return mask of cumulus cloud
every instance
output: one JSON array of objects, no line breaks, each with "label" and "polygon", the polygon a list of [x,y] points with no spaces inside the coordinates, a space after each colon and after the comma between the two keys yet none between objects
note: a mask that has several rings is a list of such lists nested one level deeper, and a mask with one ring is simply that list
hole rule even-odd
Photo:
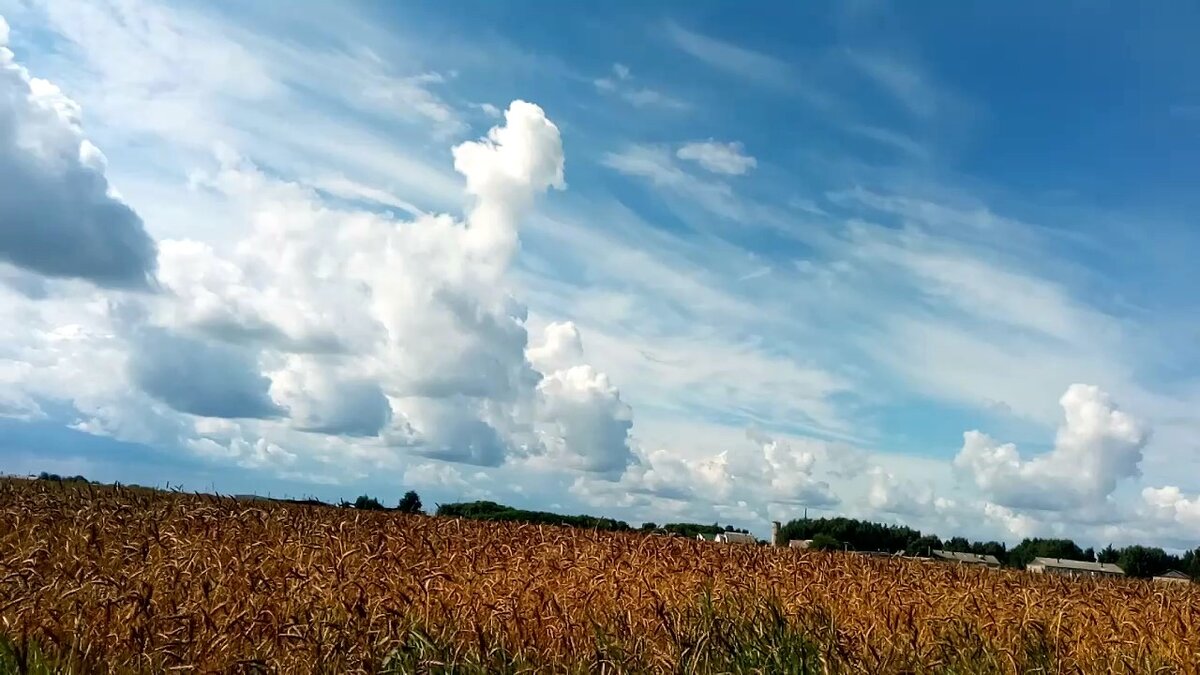
[{"label": "cumulus cloud", "polygon": [[954,465],[996,504],[1015,508],[1062,509],[1094,506],[1112,494],[1120,480],[1138,475],[1143,449],[1149,439],[1149,431],[1137,420],[1117,408],[1107,393],[1094,386],[1073,384],[1059,400],[1066,418],[1058,430],[1053,450],[1026,461],[1012,443],[1002,444],[978,431],[965,432],[963,446],[954,461]]},{"label": "cumulus cloud", "polygon": [[867,505],[877,511],[905,516],[922,518],[934,515],[944,515],[956,509],[957,505],[954,500],[936,496],[931,486],[918,486],[909,481],[901,480],[881,467],[875,466],[869,472],[871,480],[867,496]]},{"label": "cumulus cloud", "polygon": [[531,346],[526,353],[531,363],[543,373],[549,373],[583,363],[584,356],[581,335],[575,324],[569,321],[551,323],[544,329],[543,344]]},{"label": "cumulus cloud", "polygon": [[280,416],[285,412],[272,401],[268,393],[271,381],[262,375],[253,353],[231,346],[193,338],[158,329],[148,328],[141,331],[134,340],[135,355],[130,359],[130,379],[146,393],[180,412],[209,417],[230,418],[271,418]]},{"label": "cumulus cloud", "polygon": [[0,260],[45,276],[83,279],[105,287],[147,288],[155,270],[155,246],[138,215],[116,195],[108,183],[104,155],[83,136],[81,108],[51,83],[31,76],[16,60],[7,46],[9,27],[0,17],[0,185]]},{"label": "cumulus cloud", "polygon": [[[559,424],[558,439],[590,430],[578,405],[600,404],[609,391],[601,379],[562,378],[557,389],[538,392],[541,376],[527,360],[526,308],[509,293],[506,276],[519,243],[518,226],[539,192],[564,187],[562,146],[558,130],[538,106],[516,100],[505,113],[505,122],[480,139],[453,148],[454,166],[464,175],[469,202],[465,221],[438,214],[417,214],[412,221],[323,199],[320,189],[272,176],[230,150],[219,151],[217,170],[195,174],[194,186],[224,198],[246,222],[246,236],[221,251],[198,241],[164,240],[159,259],[165,298],[152,306],[148,321],[176,333],[196,336],[225,357],[257,350],[267,356],[270,396],[254,416],[274,416],[277,410],[289,410],[291,428],[334,436],[379,436],[384,445],[448,461],[497,466],[511,456],[543,453],[534,425]],[[213,411],[211,403],[186,400],[157,374],[165,368],[155,353],[131,356],[142,387],[183,412]],[[565,446],[595,454],[583,439],[575,439]],[[539,416],[540,401],[556,401]]]},{"label": "cumulus cloud", "polygon": [[260,438],[254,441],[249,441],[239,437],[231,439],[224,443],[206,437],[185,440],[185,446],[201,457],[214,460],[231,462],[243,468],[256,469],[269,468],[282,469],[295,463],[297,459],[295,454],[264,438]]},{"label": "cumulus cloud", "polygon": [[728,501],[736,485],[736,479],[731,469],[727,451],[714,456],[700,459],[688,458],[665,448],[658,448],[641,456],[638,462],[631,466],[621,478],[619,488],[627,492],[668,499],[684,501],[700,500],[712,503],[720,503]]},{"label": "cumulus cloud", "polygon": [[159,248],[159,278],[164,288],[174,296],[174,300],[161,308],[163,322],[204,334],[215,339],[234,343],[265,344],[295,352],[336,352],[345,349],[341,335],[350,332],[356,324],[333,304],[322,302],[331,294],[329,286],[321,295],[306,294],[312,285],[299,278],[288,288],[273,287],[279,276],[291,270],[276,270],[274,276],[244,265],[257,255],[247,255],[237,262],[220,258],[209,244],[190,240],[163,240]]},{"label": "cumulus cloud", "polygon": [[620,393],[607,376],[585,363],[582,342],[578,329],[571,321],[547,325],[542,343],[526,350],[529,361],[546,375],[537,386],[540,420],[546,425],[543,434],[548,450],[582,470],[617,478],[634,459],[629,443],[629,432],[632,426],[632,410],[621,398]]},{"label": "cumulus cloud", "polygon": [[698,141],[685,144],[676,151],[676,156],[681,159],[694,162],[710,172],[727,175],[743,175],[757,166],[757,160],[753,157],[745,154],[743,145],[738,142],[721,143],[710,139],[706,141]]},{"label": "cumulus cloud", "polygon": [[813,472],[817,459],[818,441],[805,442],[809,447],[794,447],[792,443],[774,438],[760,431],[752,429],[748,431],[748,437],[760,446],[762,453],[762,482],[766,487],[768,500],[776,503],[820,507],[832,506],[840,502],[827,482],[814,478]]},{"label": "cumulus cloud", "polygon": [[566,455],[575,459],[579,468],[590,472],[619,475],[632,459],[628,443],[629,430],[632,426],[632,409],[621,400],[619,391],[610,382],[607,376],[597,372],[588,364],[557,371],[545,377],[538,385],[542,417],[556,428],[555,438]]},{"label": "cumulus cloud", "polygon": [[460,472],[451,465],[437,462],[419,462],[406,467],[404,474],[404,484],[420,487],[429,487],[458,490],[466,490],[470,485],[462,476]]},{"label": "cumulus cloud", "polygon": [[1195,534],[1200,533],[1200,496],[1188,497],[1176,486],[1166,486],[1159,488],[1148,487],[1143,489],[1142,494],[1143,500],[1150,509],[1151,514],[1155,519],[1184,526],[1189,534]]},{"label": "cumulus cloud", "polygon": [[559,130],[537,105],[518,100],[513,102],[505,113],[505,125],[491,128],[486,138],[456,146],[453,151],[455,169],[465,177],[467,193],[476,199],[468,217],[470,225],[464,242],[477,262],[506,265],[514,251],[517,239],[516,224],[535,195],[552,187],[565,190],[564,157]]},{"label": "cumulus cloud", "polygon": [[390,404],[378,382],[349,373],[341,373],[335,364],[323,363],[311,357],[294,355],[289,357],[284,367],[270,374],[272,398],[289,411],[293,426],[301,430],[348,436],[375,436],[391,421]]}]

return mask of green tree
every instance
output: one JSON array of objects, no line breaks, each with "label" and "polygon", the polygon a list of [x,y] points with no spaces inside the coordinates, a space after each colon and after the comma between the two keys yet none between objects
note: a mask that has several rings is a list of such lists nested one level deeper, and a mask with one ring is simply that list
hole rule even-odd
[{"label": "green tree", "polygon": [[925,535],[917,538],[908,543],[903,549],[906,555],[915,556],[928,556],[932,549],[942,549],[942,543],[935,535]]},{"label": "green tree", "polygon": [[1086,560],[1084,551],[1074,542],[1069,539],[1055,539],[1027,538],[1008,552],[1008,564],[1014,567],[1022,568],[1029,564],[1035,557],[1042,557],[1081,561]]},{"label": "green tree", "polygon": [[955,536],[944,542],[944,550],[959,552],[971,552],[971,544],[966,538],[959,536]]},{"label": "green tree", "polygon": [[1102,563],[1110,564],[1118,562],[1121,553],[1110,544],[1108,546],[1097,553],[1096,557],[1096,561]]},{"label": "green tree", "polygon": [[652,522],[646,522],[642,524],[640,529],[644,531],[650,531],[658,529],[657,523]]},{"label": "green tree", "polygon": [[364,494],[357,498],[354,503],[354,508],[362,510],[385,510],[385,507],[376,499]]},{"label": "green tree", "polygon": [[809,546],[810,550],[827,551],[842,550],[844,544],[828,534],[820,533],[814,536]]},{"label": "green tree", "polygon": [[1192,579],[1200,581],[1200,548],[1188,551],[1181,557],[1180,570],[1191,577]]},{"label": "green tree", "polygon": [[405,493],[399,502],[397,509],[402,513],[415,514],[419,514],[423,513],[422,503],[417,492],[410,490]]},{"label": "green tree", "polygon": [[990,555],[994,557],[1003,564],[1007,562],[1008,552],[1004,543],[993,541],[988,542],[977,542],[972,544],[971,552],[981,555]]},{"label": "green tree", "polygon": [[1121,550],[1118,563],[1127,576],[1138,578],[1149,578],[1165,572],[1171,567],[1173,556],[1169,556],[1163,549],[1138,545],[1132,545]]}]

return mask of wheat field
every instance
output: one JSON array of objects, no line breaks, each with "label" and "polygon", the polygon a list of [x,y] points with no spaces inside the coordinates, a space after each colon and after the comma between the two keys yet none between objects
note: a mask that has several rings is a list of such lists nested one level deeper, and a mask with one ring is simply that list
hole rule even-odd
[{"label": "wheat field", "polygon": [[16,479],[0,481],[0,672],[72,672],[852,672],[856,673],[1195,672],[1200,661],[1200,594],[1193,585],[1165,587],[1134,580],[1074,580],[922,562],[745,545],[716,545],[658,535],[600,533],[555,527],[471,521],[117,488],[66,485]]}]

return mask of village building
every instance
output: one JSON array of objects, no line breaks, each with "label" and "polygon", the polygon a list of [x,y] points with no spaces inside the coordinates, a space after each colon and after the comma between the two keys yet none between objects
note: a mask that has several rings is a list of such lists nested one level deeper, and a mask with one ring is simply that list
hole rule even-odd
[{"label": "village building", "polygon": [[992,568],[998,568],[1001,564],[999,560],[994,556],[990,555],[965,552],[951,551],[934,549],[929,552],[933,559],[939,561],[970,565],[977,565]]},{"label": "village building", "polygon": [[1153,577],[1153,581],[1161,583],[1173,583],[1186,584],[1191,583],[1192,579],[1185,574],[1177,570],[1172,570]]},{"label": "village building", "polygon": [[754,544],[758,542],[753,535],[734,532],[722,532],[714,535],[698,534],[697,539],[701,541],[707,541],[717,543],[745,543]]},{"label": "village building", "polygon": [[1065,576],[1124,576],[1124,571],[1117,564],[1080,561],[1066,559],[1037,557],[1026,566],[1026,570],[1035,573],[1055,574]]}]

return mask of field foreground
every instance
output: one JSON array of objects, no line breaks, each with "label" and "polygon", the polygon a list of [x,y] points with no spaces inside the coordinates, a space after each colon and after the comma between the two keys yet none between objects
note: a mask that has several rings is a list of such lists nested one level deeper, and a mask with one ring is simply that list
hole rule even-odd
[{"label": "field foreground", "polygon": [[1133,580],[1074,580],[855,555],[812,553],[747,545],[714,545],[678,538],[412,516],[191,495],[0,480],[0,674],[46,664],[73,672],[355,672],[955,672],[1195,672],[1200,661],[1200,594],[1194,585],[1165,587]]}]

